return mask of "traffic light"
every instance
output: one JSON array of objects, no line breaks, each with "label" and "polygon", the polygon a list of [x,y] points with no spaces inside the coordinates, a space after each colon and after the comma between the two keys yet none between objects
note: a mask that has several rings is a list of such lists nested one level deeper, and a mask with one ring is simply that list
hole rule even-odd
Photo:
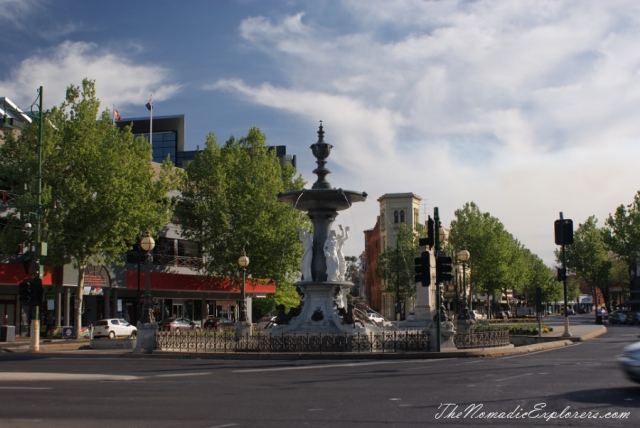
[{"label": "traffic light", "polygon": [[439,254],[436,259],[436,277],[437,283],[449,282],[453,279],[452,272],[452,258],[443,254]]},{"label": "traffic light", "polygon": [[566,268],[557,268],[557,281],[562,282],[566,279]]},{"label": "traffic light", "polygon": [[23,281],[19,284],[19,301],[22,302],[30,302],[31,298],[31,288],[30,290],[31,285],[27,280]]},{"label": "traffic light", "polygon": [[430,257],[430,253],[426,251],[421,253],[421,257],[414,259],[415,263],[415,282],[421,282],[422,286],[426,287],[430,286],[431,282],[431,274]]},{"label": "traffic light", "polygon": [[[428,218],[427,225],[427,237],[425,243],[428,247],[432,247],[434,246],[434,242],[435,224],[434,220],[429,216]],[[423,245],[421,239],[420,241],[420,245]]]},{"label": "traffic light", "polygon": [[554,221],[555,243],[557,245],[569,245],[573,243],[573,223],[571,219],[559,219]]},{"label": "traffic light", "polygon": [[31,291],[31,302],[38,305],[43,302],[44,292],[41,279],[35,278],[30,280],[31,284],[30,293]]}]

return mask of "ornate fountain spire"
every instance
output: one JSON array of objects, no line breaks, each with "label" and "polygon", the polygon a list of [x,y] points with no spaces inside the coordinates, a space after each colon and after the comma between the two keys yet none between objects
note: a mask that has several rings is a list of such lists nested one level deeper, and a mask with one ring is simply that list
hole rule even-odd
[{"label": "ornate fountain spire", "polygon": [[332,172],[325,167],[326,163],[326,160],[330,154],[331,150],[333,146],[324,142],[324,132],[322,124],[321,120],[318,133],[319,140],[310,147],[315,158],[316,156],[318,167],[312,172],[318,175],[318,180],[313,184],[312,189],[332,189],[331,184],[326,179],[327,174]]}]

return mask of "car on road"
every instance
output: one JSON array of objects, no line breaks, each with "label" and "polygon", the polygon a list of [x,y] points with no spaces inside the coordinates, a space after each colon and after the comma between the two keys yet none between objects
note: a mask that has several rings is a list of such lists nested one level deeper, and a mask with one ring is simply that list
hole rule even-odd
[{"label": "car on road", "polygon": [[95,324],[93,332],[93,338],[98,338],[107,337],[110,339],[114,339],[117,337],[136,337],[137,333],[137,328],[125,320],[123,319],[104,319],[100,320]]},{"label": "car on road", "polygon": [[612,324],[623,325],[627,324],[627,317],[623,312],[617,311],[613,311],[609,316],[609,323]]},{"label": "car on road", "polygon": [[368,313],[367,314],[368,318],[377,323],[382,323],[384,322],[384,318],[379,314],[370,312]]},{"label": "car on road", "polygon": [[495,313],[495,318],[498,319],[508,319],[509,317],[508,313],[505,311],[500,311]]},{"label": "car on road", "polygon": [[174,317],[172,318],[167,318],[160,322],[158,326],[160,330],[169,331],[177,331],[196,330],[200,328],[198,324],[188,319],[184,318],[178,318]]},{"label": "car on road", "polygon": [[623,348],[623,353],[618,359],[620,367],[629,379],[640,384],[640,340]]},{"label": "car on road", "polygon": [[234,322],[224,317],[208,317],[204,324],[204,328],[209,329],[221,329],[235,326]]},{"label": "car on road", "polygon": [[[569,308],[567,310],[567,315],[575,315],[575,311],[573,309]],[[561,315],[564,315],[564,307],[562,307],[560,311]]]}]

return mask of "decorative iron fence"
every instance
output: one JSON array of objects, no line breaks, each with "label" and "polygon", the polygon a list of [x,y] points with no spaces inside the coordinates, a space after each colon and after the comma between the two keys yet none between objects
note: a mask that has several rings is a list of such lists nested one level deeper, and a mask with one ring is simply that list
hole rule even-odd
[{"label": "decorative iron fence", "polygon": [[217,332],[207,330],[194,332],[158,331],[156,335],[156,350],[171,352],[202,353],[351,353],[387,353],[421,351],[429,351],[429,334],[428,330],[409,332],[396,331],[377,334],[274,334],[270,333],[249,335],[237,337],[231,332]]},{"label": "decorative iron fence", "polygon": [[459,349],[481,348],[505,346],[510,344],[508,328],[476,328],[464,333],[457,332],[453,338],[455,346]]}]

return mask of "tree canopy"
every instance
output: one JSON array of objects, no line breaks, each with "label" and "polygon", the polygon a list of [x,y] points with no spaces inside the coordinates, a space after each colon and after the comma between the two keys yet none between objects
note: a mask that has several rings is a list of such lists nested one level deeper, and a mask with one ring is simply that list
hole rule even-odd
[{"label": "tree canopy", "polygon": [[291,165],[282,167],[276,156],[276,151],[266,146],[266,136],[256,127],[250,129],[246,137],[237,139],[232,137],[221,146],[213,133],[208,135],[205,146],[185,168],[186,177],[181,184],[176,213],[181,225],[181,233],[183,237],[198,244],[205,256],[203,274],[239,278],[238,258],[244,249],[251,260],[246,272],[254,278],[275,281],[277,286],[277,295],[253,301],[265,311],[271,310],[278,304],[283,304],[287,307],[297,306],[299,301],[293,285],[299,272],[299,264],[303,249],[298,237],[297,227],[310,227],[310,223],[305,215],[289,205],[277,201],[277,193],[304,188],[304,182]]},{"label": "tree canopy", "polygon": [[[134,138],[129,127],[122,130],[112,124],[108,109],[99,114],[100,101],[96,98],[94,81],[84,79],[81,86],[68,86],[63,104],[45,113],[42,146],[42,197],[43,213],[41,218],[43,226],[42,241],[49,243],[46,264],[60,266],[70,262],[79,272],[76,298],[79,302],[75,316],[76,335],[80,334],[84,277],[85,268],[92,264],[122,264],[124,255],[138,239],[144,228],[154,232],[170,220],[172,204],[166,193],[176,188],[178,174],[169,162],[164,162],[158,174],[152,167],[151,148],[147,140]],[[25,236],[22,227],[36,200],[38,124],[34,123],[25,127],[16,140],[11,135],[0,149],[0,176],[3,182],[9,183],[14,194],[17,210],[10,215],[2,232],[3,248],[11,248],[21,242],[33,242],[33,237]]]}]

